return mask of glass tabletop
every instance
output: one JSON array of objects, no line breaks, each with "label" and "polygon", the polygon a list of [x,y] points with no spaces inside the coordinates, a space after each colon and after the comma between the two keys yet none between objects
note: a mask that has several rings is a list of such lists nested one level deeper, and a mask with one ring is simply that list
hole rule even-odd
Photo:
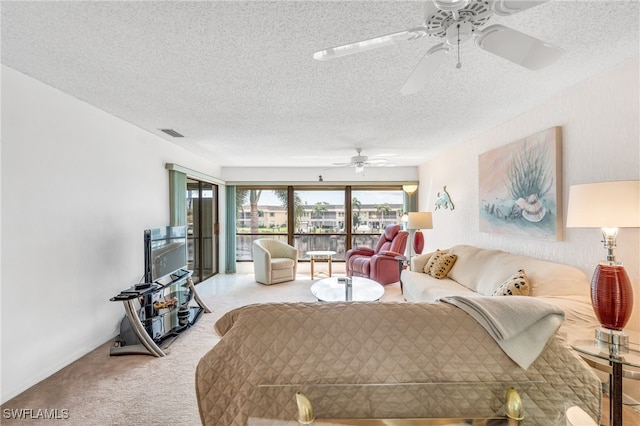
[{"label": "glass tabletop", "polygon": [[[300,412],[296,402],[298,392],[308,398],[316,425],[388,425],[399,426],[422,425],[510,425],[519,423],[506,416],[507,405],[506,398],[509,389],[515,390],[516,399],[511,399],[511,405],[515,402],[523,409],[526,417],[527,406],[532,403],[526,392],[540,383],[534,381],[526,382],[470,382],[379,384],[311,384],[285,385],[257,385],[251,399],[248,425],[255,426],[298,424]],[[452,395],[465,395],[463,399],[451,398]]]},{"label": "glass tabletop", "polygon": [[332,256],[336,254],[336,251],[322,250],[317,250],[315,251],[308,251],[307,250],[306,255],[313,256]]},{"label": "glass tabletop", "polygon": [[631,342],[625,347],[593,339],[594,340],[583,340],[572,342],[571,347],[575,350],[581,353],[604,360],[617,363],[628,366],[640,368],[640,344]]},{"label": "glass tabletop", "polygon": [[352,277],[352,288],[348,291],[346,283],[340,279],[342,277],[331,277],[315,282],[311,287],[311,292],[318,300],[328,302],[355,301],[377,301],[383,296],[385,291],[383,286],[375,281],[366,278],[358,277]]},{"label": "glass tabletop", "polygon": [[[475,426],[515,426],[519,424],[517,421],[509,419],[505,417],[488,417],[484,418],[441,418],[391,419],[319,419],[311,423],[315,426],[464,426],[468,425]],[[296,421],[258,418],[250,417],[247,422],[247,426],[300,426],[300,422]]]}]

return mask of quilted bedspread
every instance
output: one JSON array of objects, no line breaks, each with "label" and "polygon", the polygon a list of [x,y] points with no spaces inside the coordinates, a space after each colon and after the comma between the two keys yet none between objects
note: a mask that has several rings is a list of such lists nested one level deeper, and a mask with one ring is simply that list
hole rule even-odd
[{"label": "quilted bedspread", "polygon": [[506,355],[492,337],[469,315],[452,305],[443,303],[287,303],[250,305],[228,312],[215,325],[222,338],[200,361],[196,370],[196,389],[201,420],[204,425],[246,425],[249,418],[256,416],[256,407],[262,405],[271,418],[295,420],[296,407],[292,397],[270,396],[264,390],[273,385],[314,394],[314,389],[327,389],[324,393],[315,392],[312,402],[319,407],[316,411],[317,417],[403,418],[412,417],[471,417],[504,415],[504,394],[510,385],[517,389],[522,398],[526,424],[549,425],[559,421],[567,407],[577,404],[596,420],[600,418],[601,400],[600,381],[588,366],[555,335],[551,338],[538,358],[525,371]]}]

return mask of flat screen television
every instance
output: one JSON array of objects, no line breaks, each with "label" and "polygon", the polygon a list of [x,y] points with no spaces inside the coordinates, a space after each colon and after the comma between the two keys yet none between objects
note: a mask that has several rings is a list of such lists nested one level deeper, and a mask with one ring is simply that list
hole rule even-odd
[{"label": "flat screen television", "polygon": [[144,277],[145,283],[153,283],[187,266],[187,226],[168,226],[163,228],[148,229],[144,231],[145,269]]}]

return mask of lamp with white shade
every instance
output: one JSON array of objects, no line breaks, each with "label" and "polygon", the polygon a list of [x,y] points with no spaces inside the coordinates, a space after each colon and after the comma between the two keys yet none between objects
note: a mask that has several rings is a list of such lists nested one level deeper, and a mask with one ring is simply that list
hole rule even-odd
[{"label": "lamp with white shade", "polygon": [[591,283],[591,296],[593,308],[602,327],[596,331],[597,339],[615,344],[628,345],[628,337],[622,332],[629,319],[633,308],[633,292],[629,277],[621,262],[616,261],[613,251],[616,246],[616,238],[619,228],[640,227],[640,181],[616,181],[608,182],[574,185],[570,187],[567,217],[567,227],[601,228],[604,246],[607,251],[606,260],[597,265]]},{"label": "lamp with white shade", "polygon": [[[433,229],[432,214],[431,212],[409,212],[408,215],[407,227],[412,233],[411,239],[412,243],[410,246],[416,254],[421,254],[424,246],[424,237],[420,229]],[[410,251],[410,258],[412,254]]]}]

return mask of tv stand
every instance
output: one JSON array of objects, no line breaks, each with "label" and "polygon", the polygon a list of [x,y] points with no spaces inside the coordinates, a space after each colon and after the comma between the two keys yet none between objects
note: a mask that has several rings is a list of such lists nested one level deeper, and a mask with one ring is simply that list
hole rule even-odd
[{"label": "tv stand", "polygon": [[[210,313],[211,311],[198,294],[191,278],[192,272],[185,269],[180,269],[172,273],[164,282],[144,283],[132,286],[109,300],[123,302],[126,315],[122,321],[119,335],[110,350],[110,355],[146,354],[161,357],[166,355],[160,346],[164,342],[171,337],[175,337],[196,323],[203,313]],[[196,306],[189,305],[192,300],[196,301]],[[138,310],[135,304],[139,304]]]}]

